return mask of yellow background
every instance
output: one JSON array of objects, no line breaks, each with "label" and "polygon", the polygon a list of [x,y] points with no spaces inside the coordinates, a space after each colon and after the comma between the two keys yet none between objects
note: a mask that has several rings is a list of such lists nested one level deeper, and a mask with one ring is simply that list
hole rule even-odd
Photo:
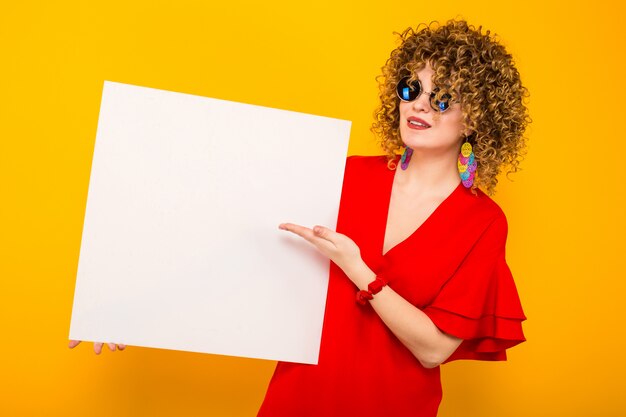
[{"label": "yellow background", "polygon": [[[272,361],[134,347],[95,356],[90,342],[68,350],[68,336],[79,250],[103,79],[350,120],[353,121],[349,154],[380,154],[369,128],[377,98],[375,78],[398,39],[393,33],[422,22],[460,17],[494,31],[513,55],[530,93],[529,152],[519,173],[501,179],[494,197],[510,220],[507,254],[528,319],[523,325],[528,341],[508,351],[509,362],[455,362],[442,366],[444,394],[439,416],[616,416],[626,414],[623,398],[624,352],[624,166],[626,142],[624,136],[624,7],[617,2],[548,1],[504,2],[472,1],[403,2],[319,1],[302,2],[112,1],[4,2],[0,12],[0,256],[2,341],[1,350],[0,415],[184,416],[255,416],[276,363]],[[377,390],[373,388],[346,401],[364,401]],[[233,146],[233,157],[244,150]]]}]

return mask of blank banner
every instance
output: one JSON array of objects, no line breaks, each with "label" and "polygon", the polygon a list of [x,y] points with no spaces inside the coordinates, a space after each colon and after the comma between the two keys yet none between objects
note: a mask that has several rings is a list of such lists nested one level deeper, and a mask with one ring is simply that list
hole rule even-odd
[{"label": "blank banner", "polygon": [[122,343],[135,346],[317,364],[328,284],[330,261],[303,238],[277,228],[282,221],[311,227],[319,223],[335,231],[351,125],[350,121],[120,83],[105,80],[90,177],[69,334],[69,339]]}]

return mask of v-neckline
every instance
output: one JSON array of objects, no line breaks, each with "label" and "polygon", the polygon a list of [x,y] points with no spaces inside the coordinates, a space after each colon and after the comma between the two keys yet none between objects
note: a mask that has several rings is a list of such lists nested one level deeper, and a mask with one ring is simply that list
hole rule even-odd
[{"label": "v-neckline", "polygon": [[405,244],[421,231],[428,222],[433,218],[435,214],[442,210],[442,209],[462,187],[462,180],[458,184],[445,199],[441,201],[423,222],[408,236],[406,238],[390,248],[387,252],[383,253],[389,217],[389,210],[390,208],[394,182],[396,173],[400,166],[400,161],[401,155],[397,155],[395,161],[397,168],[393,170],[389,170],[386,166],[386,158],[384,158],[385,162],[385,168],[388,175],[385,179],[384,184],[384,194],[386,196],[386,203],[383,207],[383,216],[382,241],[379,252],[381,257],[385,259],[388,255],[399,247]]}]

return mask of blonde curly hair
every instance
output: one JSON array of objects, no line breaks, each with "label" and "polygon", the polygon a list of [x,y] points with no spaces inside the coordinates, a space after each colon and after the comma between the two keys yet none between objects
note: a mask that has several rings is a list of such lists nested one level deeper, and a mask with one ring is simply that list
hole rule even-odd
[{"label": "blonde curly hair", "polygon": [[[490,196],[494,194],[498,175],[503,165],[509,165],[511,169],[506,174],[520,170],[518,166],[525,154],[526,140],[524,133],[528,124],[532,121],[523,100],[529,96],[527,89],[522,85],[519,73],[514,64],[512,57],[488,30],[483,34],[481,25],[477,29],[463,20],[450,19],[442,26],[436,20],[427,25],[423,22],[414,30],[410,27],[401,33],[392,32],[400,37],[401,44],[391,52],[390,57],[382,68],[382,74],[374,78],[378,81],[380,103],[374,112],[375,121],[369,129],[382,139],[378,142],[387,155],[389,169],[397,169],[393,161],[404,147],[399,130],[399,99],[396,94],[397,82],[408,75],[411,82],[417,78],[416,73],[430,63],[433,71],[432,85],[440,87],[437,99],[448,93],[453,101],[459,100],[466,130],[473,132],[468,136],[478,165],[471,191],[475,195],[477,186],[482,186]],[[435,120],[441,115],[436,112]]]}]

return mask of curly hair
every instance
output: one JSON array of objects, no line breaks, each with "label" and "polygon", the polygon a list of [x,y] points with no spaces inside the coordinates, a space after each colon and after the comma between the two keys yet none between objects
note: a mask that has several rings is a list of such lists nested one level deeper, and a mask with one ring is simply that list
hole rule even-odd
[{"label": "curly hair", "polygon": [[[400,37],[401,44],[391,52],[390,57],[382,68],[382,74],[374,78],[378,81],[380,103],[374,112],[374,122],[369,130],[382,139],[378,143],[387,155],[389,169],[397,169],[393,161],[404,146],[399,131],[399,99],[396,94],[396,85],[403,77],[410,76],[410,81],[415,81],[417,72],[429,64],[433,70],[432,84],[439,87],[437,100],[448,93],[453,101],[460,100],[466,130],[473,132],[468,136],[478,165],[471,191],[475,196],[478,184],[486,189],[488,195],[494,195],[498,175],[502,167],[507,164],[512,168],[506,174],[520,170],[518,166],[525,154],[526,140],[523,134],[531,120],[523,100],[529,96],[528,91],[522,84],[512,57],[488,30],[483,34],[481,25],[477,29],[463,20],[450,19],[444,26],[433,20],[429,25],[422,23],[414,30],[410,27],[401,33],[392,32]],[[435,113],[436,120],[440,113]]]}]

